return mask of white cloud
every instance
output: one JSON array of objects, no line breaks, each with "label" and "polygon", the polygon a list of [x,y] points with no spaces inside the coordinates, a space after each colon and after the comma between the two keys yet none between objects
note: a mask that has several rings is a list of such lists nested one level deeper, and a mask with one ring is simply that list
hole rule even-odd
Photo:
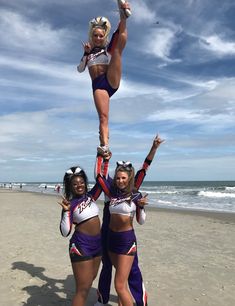
[{"label": "white cloud", "polygon": [[219,56],[231,55],[235,55],[235,42],[223,40],[219,36],[215,35],[210,35],[212,36],[204,37],[202,38],[200,42],[201,46],[202,47],[218,55]]},{"label": "white cloud", "polygon": [[160,94],[158,95],[163,97],[169,92],[167,88],[156,86],[146,83],[141,82],[141,83],[132,81],[127,78],[123,77],[121,81],[119,89],[115,95],[112,99],[118,99],[122,98],[122,99],[126,97],[131,98],[138,96],[149,95],[158,93]]},{"label": "white cloud", "polygon": [[[162,137],[168,139],[161,150],[160,179],[170,179],[175,169],[175,178],[207,178],[215,167],[223,171],[226,159],[232,151],[235,116],[234,103],[234,78],[232,78],[232,65],[227,68],[228,62],[223,62],[223,57],[229,55],[232,61],[234,54],[234,42],[227,39],[232,36],[232,29],[227,29],[232,23],[232,19],[223,24],[220,8],[214,10],[212,19],[209,13],[210,1],[186,0],[177,4],[171,0],[151,1],[137,0],[131,2],[133,13],[128,23],[129,38],[124,58],[129,67],[122,76],[121,86],[110,102],[110,142],[114,160],[131,158],[135,162],[141,162],[155,132],[159,131]],[[108,11],[103,2],[98,5],[94,0],[86,1],[73,0],[68,3],[61,0],[45,1],[4,1],[4,6],[11,9],[1,9],[0,22],[1,35],[0,40],[1,49],[0,62],[1,73],[0,80],[1,101],[0,140],[0,150],[1,176],[4,180],[17,173],[19,179],[51,179],[60,177],[66,167],[83,160],[87,170],[92,174],[98,138],[98,119],[92,96],[91,81],[88,72],[78,74],[74,62],[81,57],[81,48],[73,47],[81,34],[86,36],[87,32],[83,32],[88,20],[99,12],[107,12],[112,22],[118,19],[116,0],[108,4]],[[228,167],[219,178],[224,179],[232,171]],[[229,7],[225,2],[222,7],[224,17]],[[52,4],[57,5],[57,12],[50,11]],[[156,178],[156,170],[148,178]],[[213,152],[213,162],[207,166]],[[61,13],[65,7],[67,12],[61,17]],[[182,174],[180,170],[185,166],[186,171]],[[217,67],[226,67],[223,71]]]},{"label": "white cloud", "polygon": [[[78,73],[75,65],[69,65],[65,63],[38,58],[22,58],[19,60],[10,56],[0,56],[0,67],[8,72],[7,75],[3,74],[0,79],[0,85],[4,90],[6,92],[4,97],[11,96],[14,100],[14,92],[10,89],[15,88],[24,89],[25,91],[24,95],[29,97],[32,92],[34,93],[34,97],[40,94],[44,95],[49,94],[59,95],[64,98],[69,99],[73,99],[79,101],[84,100],[86,101],[93,100],[92,96],[91,81],[87,71],[83,73]],[[17,76],[19,72],[23,76],[19,79]],[[15,99],[19,98],[17,93],[15,93]],[[21,99],[23,99],[23,95],[22,93]],[[9,70],[12,73],[9,75]]]},{"label": "white cloud", "polygon": [[[96,117],[92,120],[87,121],[85,117],[81,116],[79,109],[67,109],[33,112],[24,112],[1,116],[0,127],[1,132],[0,139],[0,154],[2,159],[20,158],[41,159],[52,156],[53,158],[58,157],[69,152],[74,152],[75,155],[77,149],[82,147],[81,153],[84,153],[89,146],[87,143],[93,143],[96,138],[98,139],[97,127],[98,123]],[[88,139],[93,139],[93,141],[88,141]]]},{"label": "white cloud", "polygon": [[175,37],[176,32],[171,29],[165,28],[160,28],[162,29],[155,30],[151,30],[147,37],[145,38],[145,42],[142,44],[146,46],[146,48],[142,51],[153,56],[160,58],[165,61],[170,62],[178,62],[181,60],[177,59],[171,59],[171,52],[173,47],[176,42],[176,35]]},{"label": "white cloud", "polygon": [[234,127],[235,118],[235,114],[227,113],[229,114],[212,114],[206,111],[192,110],[183,109],[179,108],[171,108],[173,109],[168,109],[164,111],[160,111],[153,114],[147,118],[151,121],[165,121],[163,120],[170,121],[174,121],[174,123],[183,124],[198,124],[205,129],[213,131],[222,129],[223,128],[227,129],[229,127]]},{"label": "white cloud", "polygon": [[[148,120],[153,121],[171,121],[175,124],[194,124],[198,125],[198,128],[208,133],[230,129],[235,128],[235,103],[234,84],[235,80],[233,79],[217,79],[216,85],[212,82],[213,86],[207,86],[201,88],[201,92],[195,92],[194,96],[188,97],[182,95],[178,97],[178,102],[168,104],[166,108],[162,107],[148,116]],[[197,82],[194,83],[198,86]]]},{"label": "white cloud", "polygon": [[8,68],[13,70],[17,70],[25,73],[27,72],[36,73],[42,75],[56,78],[70,81],[74,81],[78,75],[75,64],[74,66],[66,64],[62,64],[61,62],[51,61],[45,59],[34,57],[21,58],[21,60],[14,57],[6,56],[2,55],[0,58],[0,66]]},{"label": "white cloud", "polygon": [[0,12],[0,25],[1,33],[0,40],[1,46],[5,46],[7,48],[17,49],[28,53],[34,52],[34,54],[53,54],[56,50],[57,52],[64,49],[64,44],[62,44],[62,40],[64,40],[68,34],[66,30],[62,29],[56,30],[51,28],[50,25],[44,22],[37,23],[33,23],[29,21],[20,15],[15,12],[13,12],[2,9]]},{"label": "white cloud", "polygon": [[142,23],[144,27],[144,23],[151,23],[156,21],[156,13],[152,10],[147,5],[144,1],[140,0],[136,0],[132,2],[130,2],[133,13],[132,17],[136,23]]}]

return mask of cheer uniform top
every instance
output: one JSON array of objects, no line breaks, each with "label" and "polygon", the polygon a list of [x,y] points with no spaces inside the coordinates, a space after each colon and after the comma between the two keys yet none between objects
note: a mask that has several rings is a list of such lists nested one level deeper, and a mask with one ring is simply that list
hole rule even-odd
[{"label": "cheer uniform top", "polygon": [[82,58],[80,63],[77,67],[78,72],[83,72],[85,69],[87,65],[89,69],[91,66],[98,65],[108,65],[110,61],[111,57],[109,53],[108,55],[107,48],[107,47],[102,48],[98,47],[94,47],[89,54],[85,52]]},{"label": "cheer uniform top", "polygon": [[[109,211],[111,215],[114,214],[129,216],[133,219],[136,214],[136,219],[139,224],[144,224],[146,216],[144,208],[138,206],[138,199],[143,198],[140,192],[133,193],[127,196],[119,189],[113,187],[113,181],[110,177],[106,178],[99,176],[98,180],[101,185],[104,192],[110,198],[109,207]],[[108,250],[113,253],[126,255],[129,256],[134,256],[137,251],[137,240],[135,234],[134,229],[128,230],[129,231],[116,232],[108,228],[108,238],[107,240]]]},{"label": "cheer uniform top", "polygon": [[[83,72],[85,69],[87,65],[89,69],[90,67],[96,65],[109,65],[109,64],[114,47],[116,43],[119,31],[118,28],[114,33],[110,42],[107,46],[103,47],[94,47],[89,54],[85,52],[81,60],[79,65],[77,67],[78,72]],[[109,83],[107,78],[106,73],[100,75],[93,80],[92,79],[92,84],[93,92],[98,89],[102,89],[107,91],[110,97],[116,92],[118,88],[113,88]]]},{"label": "cheer uniform top", "polygon": [[[96,183],[91,190],[82,196],[78,198],[73,198],[70,202],[70,210],[66,211],[62,210],[61,220],[60,225],[60,231],[63,236],[67,236],[70,234],[72,227],[72,223],[77,225],[93,217],[98,216],[99,212],[99,208],[95,202],[99,197],[102,191],[102,190],[98,183]],[[102,171],[100,168],[100,173],[105,176],[108,170],[107,162],[105,162]],[[97,165],[101,165],[103,159],[101,156],[97,156],[96,163],[96,169]]]},{"label": "cheer uniform top", "polygon": [[[96,179],[99,183],[104,191],[105,195],[105,205],[103,219],[103,224],[107,228],[110,219],[109,215],[114,213],[131,216],[133,218],[136,212],[137,218],[143,225],[145,219],[144,212],[144,208],[140,207],[136,204],[137,202],[142,196],[140,192],[132,193],[132,196],[125,197],[120,190],[115,191],[112,186],[112,180],[108,173],[108,168],[109,164],[107,160],[103,165],[102,163],[102,159],[97,159],[95,174]],[[135,180],[134,185],[135,189],[138,190],[142,184],[145,177],[148,169],[152,161],[146,158],[141,168],[137,172],[135,176]],[[142,220],[139,215],[142,210]],[[103,166],[103,174],[101,169]]]},{"label": "cheer uniform top", "polygon": [[[99,212],[99,208],[95,202],[95,198],[92,194],[93,189],[92,191],[83,196],[79,198],[74,198],[70,203],[72,208],[68,211],[62,211],[62,217],[60,227],[61,233],[63,236],[67,236],[70,234],[71,230],[72,224],[76,224],[77,225],[84,221],[85,221],[93,217],[98,216]],[[101,192],[97,190],[99,189],[96,183],[94,190],[96,192],[101,193]]]},{"label": "cheer uniform top", "polygon": [[[98,295],[98,300],[100,303],[107,304],[109,300],[110,294],[110,286],[112,278],[112,264],[109,257],[108,253],[108,249],[110,249],[110,236],[109,223],[110,219],[109,204],[110,199],[105,195],[105,206],[103,212],[103,219],[102,226],[101,230],[103,251],[102,256],[102,268],[100,274],[97,293]],[[129,288],[135,301],[137,306],[147,306],[147,295],[144,284],[141,272],[138,265],[138,255],[139,254],[135,253],[134,260],[128,279]],[[140,170],[136,173],[135,180],[135,188],[138,189],[142,183],[145,177],[147,169],[151,163],[151,160],[145,159],[145,160]],[[125,239],[125,237],[116,237],[118,233],[112,233],[112,240]]]},{"label": "cheer uniform top", "polygon": [[136,215],[137,222],[142,225],[145,221],[146,216],[144,208],[138,206],[138,200],[142,198],[142,196],[140,192],[132,193],[133,194],[127,196],[120,190],[113,187],[113,180],[109,175],[107,180],[105,177],[99,176],[98,175],[97,179],[103,190],[105,194],[109,197],[110,201],[109,206],[109,210],[110,214],[117,214],[129,216],[132,218]]},{"label": "cheer uniform top", "polygon": [[[101,174],[101,170],[96,171],[97,176],[96,178],[101,187],[105,194],[110,200],[109,204],[109,208],[110,214],[118,214],[125,215],[129,216],[133,218],[136,213],[136,219],[139,224],[144,224],[146,216],[144,208],[137,205],[138,200],[142,198],[142,196],[140,192],[133,193],[127,197],[120,189],[114,188],[113,184],[113,180],[107,173],[105,177]],[[139,189],[144,179],[146,172],[152,161],[146,158],[140,170],[138,170],[135,176],[135,183],[134,185],[137,191]],[[101,165],[97,164],[97,167],[101,167]],[[108,170],[105,172],[108,173]]]},{"label": "cheer uniform top", "polygon": [[[61,220],[60,225],[60,231],[63,236],[67,236],[70,234],[72,227],[72,223],[77,225],[85,221],[94,217],[98,216],[99,210],[98,206],[95,202],[101,194],[102,190],[98,184],[96,183],[92,189],[81,197],[72,199],[70,202],[70,210],[66,211],[62,210]],[[70,240],[69,247],[69,253],[71,262],[77,262],[82,261],[89,260],[102,254],[101,236],[100,232],[97,236],[88,235],[78,231],[80,230],[75,230]],[[102,174],[105,175],[105,171],[106,167],[104,165]],[[101,157],[97,157],[96,163],[98,164]]]}]

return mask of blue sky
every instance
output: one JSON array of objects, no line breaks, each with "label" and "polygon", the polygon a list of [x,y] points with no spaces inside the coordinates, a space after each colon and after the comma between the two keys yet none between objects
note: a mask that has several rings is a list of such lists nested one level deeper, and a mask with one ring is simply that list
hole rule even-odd
[{"label": "blue sky", "polygon": [[[128,41],[123,56],[123,74],[120,90],[111,98],[110,111],[110,145],[113,155],[111,162],[111,172],[114,168],[116,160],[131,160],[137,169],[141,164],[147,154],[156,133],[160,134],[166,141],[161,147],[148,173],[146,180],[235,180],[235,18],[235,5],[233,0],[184,0],[180,1],[168,0],[130,0],[133,14],[128,21]],[[115,1],[71,0],[0,0],[0,93],[0,181],[60,181],[66,169],[73,165],[79,164],[87,171],[89,179],[93,180],[93,170],[98,139],[98,120],[92,97],[91,82],[87,71],[81,74],[77,73],[76,66],[79,62],[83,52],[81,41],[87,41],[88,21],[97,16],[109,17],[114,31],[119,20]]]}]

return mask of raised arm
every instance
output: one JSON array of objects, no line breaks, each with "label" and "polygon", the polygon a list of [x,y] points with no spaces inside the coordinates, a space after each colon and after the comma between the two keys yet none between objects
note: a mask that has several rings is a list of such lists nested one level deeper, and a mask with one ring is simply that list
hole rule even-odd
[{"label": "raised arm", "polygon": [[157,134],[155,138],[154,139],[152,146],[146,158],[148,160],[151,162],[153,159],[155,155],[157,150],[161,144],[162,143],[166,140],[161,139],[158,134]]},{"label": "raised arm", "polygon": [[111,151],[107,152],[102,155],[99,153],[97,153],[95,169],[95,177],[96,183],[103,191],[109,198],[110,196],[110,188],[112,179],[109,177],[108,172],[109,161],[112,155]]},{"label": "raised arm", "polygon": [[112,179],[109,177],[108,173],[108,169],[109,161],[112,155],[113,154],[109,151],[110,152],[105,153],[102,155],[98,153],[97,156],[97,160],[95,168],[95,176],[96,182],[102,189],[106,196],[110,197],[110,187],[112,183]]},{"label": "raised arm", "polygon": [[98,153],[97,154],[95,168],[94,174],[95,180],[99,174],[100,175],[106,178],[107,180],[108,176],[109,161],[112,155],[113,154],[109,151],[110,152],[105,153],[102,155]]},{"label": "raised arm", "polygon": [[101,177],[107,179],[108,175],[108,172],[109,160],[111,157],[111,152],[107,153],[103,156],[97,153],[96,160],[94,171],[94,177],[96,182],[92,189],[89,191],[89,195],[95,200],[97,200],[99,197],[102,191],[101,185],[100,184],[98,180],[98,177]]},{"label": "raised arm", "polygon": [[146,174],[146,172],[148,169],[155,155],[157,150],[161,144],[162,142],[163,144],[164,140],[160,138],[158,134],[157,134],[153,141],[153,143],[149,152],[146,158],[145,159],[141,169],[136,173],[135,180],[135,186],[138,190],[140,188],[141,184],[142,184]]}]

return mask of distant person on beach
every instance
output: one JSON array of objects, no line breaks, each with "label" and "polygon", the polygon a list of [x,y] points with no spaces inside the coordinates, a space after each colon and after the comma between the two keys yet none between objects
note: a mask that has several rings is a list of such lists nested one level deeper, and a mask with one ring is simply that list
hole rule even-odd
[{"label": "distant person on beach", "polygon": [[[134,176],[134,168],[130,162],[117,162],[114,178],[106,177],[99,175],[97,179],[101,186],[107,197],[104,209],[102,229],[102,243],[103,249],[102,262],[103,266],[100,275],[98,289],[98,301],[94,306],[104,305],[108,303],[112,276],[112,264],[116,268],[115,279],[115,287],[119,298],[119,302],[126,306],[133,305],[132,296],[135,300],[137,306],[147,306],[147,295],[145,290],[141,273],[138,265],[137,244],[133,226],[133,219],[135,214],[138,223],[143,224],[145,220],[145,215],[144,206],[147,200],[138,191],[144,179],[146,172],[163,140],[157,135],[154,140],[151,148],[145,160],[141,169]],[[127,284],[128,283],[131,293],[129,292]]]},{"label": "distant person on beach", "polygon": [[[98,216],[99,210],[96,201],[101,194],[102,190],[97,182],[92,189],[88,192],[88,179],[84,170],[78,166],[76,167],[72,167],[66,171],[63,179],[64,195],[60,204],[62,207],[62,212],[60,226],[61,234],[66,237],[71,233],[73,223],[75,228],[69,244],[69,253],[76,285],[76,292],[71,306],[81,306],[85,305],[87,299],[88,293],[93,281],[96,277],[101,259],[101,244],[100,221]],[[103,162],[103,159],[100,155],[97,159],[97,163]],[[102,176],[106,176],[105,169],[102,172]]]},{"label": "distant person on beach", "polygon": [[55,189],[54,189],[57,193],[61,193],[60,192],[61,187],[60,184],[57,184],[56,186],[55,184]]},{"label": "distant person on beach", "polygon": [[92,82],[93,94],[95,104],[99,118],[99,124],[100,144],[98,151],[109,152],[109,128],[108,124],[109,116],[109,104],[110,98],[118,89],[120,84],[122,69],[122,53],[127,41],[127,37],[126,18],[131,15],[129,3],[124,0],[117,0],[120,14],[120,21],[117,29],[114,33],[109,44],[108,37],[111,27],[109,20],[105,17],[96,17],[89,22],[89,42],[83,43],[84,50],[84,54],[77,69],[79,72],[83,72],[87,65]]}]

